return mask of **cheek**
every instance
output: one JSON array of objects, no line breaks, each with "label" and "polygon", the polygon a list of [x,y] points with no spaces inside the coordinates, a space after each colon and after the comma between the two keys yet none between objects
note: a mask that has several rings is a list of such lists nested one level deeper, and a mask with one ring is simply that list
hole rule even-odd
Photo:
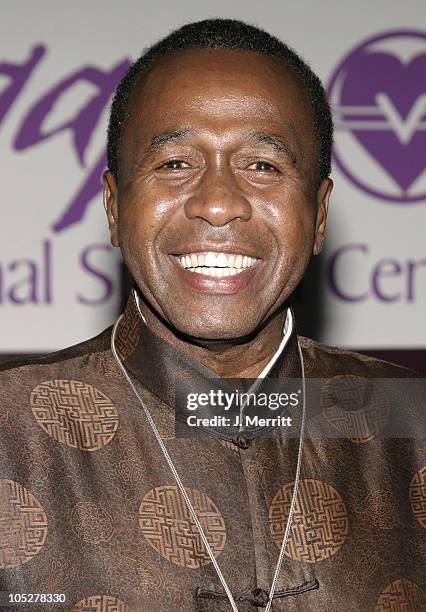
[{"label": "cheek", "polygon": [[275,232],[281,253],[291,259],[296,259],[301,256],[305,250],[309,251],[313,244],[315,229],[315,219],[313,203],[297,191],[293,192],[289,192],[281,201],[276,201],[276,204],[269,209],[269,218],[272,219],[272,225],[276,228]]},{"label": "cheek", "polygon": [[154,193],[148,188],[142,188],[137,183],[128,187],[124,196],[120,202],[119,227],[119,234],[120,244],[132,255],[140,253],[148,254],[153,248],[159,235],[168,222],[175,207],[174,203]]}]

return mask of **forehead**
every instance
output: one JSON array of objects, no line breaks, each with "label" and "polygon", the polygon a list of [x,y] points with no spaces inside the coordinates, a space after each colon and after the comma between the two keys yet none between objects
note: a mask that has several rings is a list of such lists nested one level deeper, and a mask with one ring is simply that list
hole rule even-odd
[{"label": "forehead", "polygon": [[[220,136],[229,130],[253,128],[271,130],[285,134],[292,133],[303,149],[315,147],[308,94],[296,75],[288,68],[283,60],[252,51],[221,49],[198,49],[180,51],[161,57],[139,81],[130,98],[126,123],[123,129],[121,153],[126,153],[142,140],[149,139],[153,134],[178,127],[198,127],[196,122]],[[130,131],[131,141],[125,135]]]}]

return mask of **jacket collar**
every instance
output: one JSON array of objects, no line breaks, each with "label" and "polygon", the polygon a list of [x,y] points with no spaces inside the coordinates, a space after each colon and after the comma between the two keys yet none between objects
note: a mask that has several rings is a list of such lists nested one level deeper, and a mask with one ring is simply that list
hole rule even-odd
[{"label": "jacket collar", "polygon": [[[115,334],[115,347],[119,357],[126,369],[146,388],[164,403],[174,409],[176,384],[180,381],[188,382],[195,390],[210,380],[219,380],[217,373],[192,358],[153,332],[142,316],[138,306],[137,290],[133,289],[129,297],[123,314],[119,321]],[[291,311],[283,331],[283,339],[279,348],[255,383],[262,384],[261,378],[301,378],[301,372],[297,335],[294,324],[294,316]]]}]

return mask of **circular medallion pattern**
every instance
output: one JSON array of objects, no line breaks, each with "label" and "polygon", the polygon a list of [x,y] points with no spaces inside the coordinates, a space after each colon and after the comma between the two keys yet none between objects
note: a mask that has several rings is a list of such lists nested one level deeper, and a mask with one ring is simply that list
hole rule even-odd
[{"label": "circular medallion pattern", "polygon": [[370,379],[352,375],[338,375],[326,382],[321,389],[320,401],[322,416],[330,425],[344,437],[355,443],[366,443],[378,435],[383,429],[388,421],[390,412],[389,401],[383,389],[376,383]]},{"label": "circular medallion pattern", "polygon": [[76,534],[86,542],[96,544],[110,540],[114,531],[113,521],[111,515],[103,508],[92,502],[80,502],[71,510],[71,525]]},{"label": "circular medallion pattern", "polygon": [[30,397],[30,403],[33,414],[37,422],[43,430],[56,440],[68,446],[84,451],[94,451],[104,447],[112,440],[118,428],[118,413],[116,408],[109,398],[102,392],[93,386],[78,380],[50,380],[39,384],[33,390]]},{"label": "circular medallion pattern", "polygon": [[[139,510],[139,524],[142,534],[153,549],[166,559],[177,565],[190,569],[196,569],[211,562],[196,526],[182,497],[176,485],[165,485],[151,490],[143,497]],[[214,502],[205,494],[198,490],[186,488],[187,493],[197,515],[215,557],[219,555],[225,546],[226,538],[226,528],[224,520]]]},{"label": "circular medallion pattern", "polygon": [[117,465],[116,472],[118,476],[125,484],[132,483],[143,482],[143,477],[147,474],[142,465],[133,461],[127,460],[120,460]]},{"label": "circular medallion pattern", "polygon": [[346,583],[359,592],[363,596],[364,596],[369,584],[369,578],[377,572],[380,566],[381,560],[377,549],[371,541],[367,539],[361,540],[367,544],[365,548],[359,548],[357,551],[357,555],[356,562],[348,568],[347,572],[344,579]]},{"label": "circular medallion pattern", "polygon": [[422,593],[417,584],[403,579],[398,579],[388,585],[382,592],[379,597],[375,608],[375,612],[420,612],[425,609],[426,603],[425,595]]},{"label": "circular medallion pattern", "polygon": [[413,514],[420,525],[426,529],[426,465],[413,474],[409,488],[409,498]]},{"label": "circular medallion pattern", "polygon": [[[285,554],[292,559],[309,563],[315,563],[328,558],[337,553],[345,542],[348,532],[348,514],[344,503],[339,493],[330,485],[322,481],[310,479],[300,480],[290,534],[286,549]],[[276,544],[280,549],[287,522],[294,486],[293,482],[282,486],[276,494],[271,503],[269,511],[269,522],[272,535]]]},{"label": "circular medallion pattern", "polygon": [[48,530],[46,513],[37,498],[27,489],[15,481],[6,479],[0,479],[0,568],[5,569],[16,567],[28,562],[38,554],[46,541]]},{"label": "circular medallion pattern", "polygon": [[101,369],[104,376],[110,378],[122,378],[123,375],[115,359],[112,354],[106,353],[100,357],[99,361],[99,365]]}]

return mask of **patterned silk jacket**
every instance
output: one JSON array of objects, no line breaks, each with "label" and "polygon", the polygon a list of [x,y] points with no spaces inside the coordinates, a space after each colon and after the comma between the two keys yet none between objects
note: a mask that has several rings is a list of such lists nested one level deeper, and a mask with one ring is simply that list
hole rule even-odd
[{"label": "patterned silk jacket", "polygon": [[[232,608],[142,409],[111,351],[111,327],[95,338],[50,355],[28,358],[5,365],[0,373],[0,592],[66,594],[66,604],[40,602],[27,605],[0,606],[1,610],[72,610],[76,612],[226,611]],[[303,447],[301,474],[292,525],[272,607],[274,611],[332,612],[336,611],[409,612],[425,610],[426,446],[418,439],[364,434],[320,438],[307,435]],[[175,436],[174,392],[177,379],[184,378],[195,384],[215,374],[154,334],[142,320],[132,292],[116,332],[115,344],[119,355],[151,413],[200,520],[214,554],[240,610],[246,612],[265,606],[285,529],[295,477],[299,441],[279,428],[272,436],[230,440],[219,436],[187,438]],[[307,378],[406,378],[421,376],[403,368],[299,337]],[[283,379],[302,375],[295,331],[268,376]],[[336,432],[357,410],[346,412],[335,405],[329,414]],[[386,411],[378,401],[375,433],[385,426]]]}]

